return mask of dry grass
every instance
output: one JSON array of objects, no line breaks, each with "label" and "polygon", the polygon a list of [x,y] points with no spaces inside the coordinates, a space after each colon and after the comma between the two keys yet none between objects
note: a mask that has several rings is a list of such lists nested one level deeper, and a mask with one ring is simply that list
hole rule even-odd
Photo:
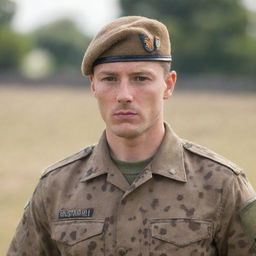
[{"label": "dry grass", "polygon": [[[0,185],[1,189],[0,198],[1,209],[0,214],[0,254],[4,256],[23,210],[23,206],[30,197],[40,175],[41,170],[46,166],[59,159],[79,150],[89,144],[95,143],[104,127],[97,110],[97,105],[93,97],[85,89],[51,88],[14,88],[0,87],[0,153],[1,157],[0,164]],[[253,185],[256,186],[256,176],[254,172],[254,157],[256,150],[256,95],[246,95],[214,93],[182,92],[184,93],[176,93],[172,99],[166,103],[166,119],[180,136],[204,145],[229,158],[245,168],[247,174]]]}]

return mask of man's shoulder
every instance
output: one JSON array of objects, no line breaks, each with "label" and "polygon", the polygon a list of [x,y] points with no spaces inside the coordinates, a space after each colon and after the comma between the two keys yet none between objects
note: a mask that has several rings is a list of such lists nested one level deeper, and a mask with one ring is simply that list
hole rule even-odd
[{"label": "man's shoulder", "polygon": [[203,146],[183,139],[182,142],[184,148],[191,153],[203,158],[207,159],[216,163],[217,164],[224,166],[229,169],[234,173],[237,175],[238,175],[242,172],[242,168],[237,165],[231,161],[226,158]]},{"label": "man's shoulder", "polygon": [[90,146],[89,146],[59,161],[49,166],[42,171],[41,179],[45,177],[52,172],[62,167],[66,166],[75,162],[86,157],[92,153],[94,146],[94,145]]}]

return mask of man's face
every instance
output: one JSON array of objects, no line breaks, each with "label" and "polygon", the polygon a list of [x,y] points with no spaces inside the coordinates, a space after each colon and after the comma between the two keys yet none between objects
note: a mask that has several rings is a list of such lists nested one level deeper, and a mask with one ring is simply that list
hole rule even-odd
[{"label": "man's face", "polygon": [[94,74],[90,76],[91,84],[91,88],[98,101],[99,107],[102,117],[106,124],[106,132],[119,137],[128,138],[133,138],[145,134],[149,129],[158,128],[163,124],[163,100],[169,98],[173,90],[176,80],[176,73],[172,70],[167,76],[159,62],[117,62],[115,63],[108,63],[97,65],[94,69]]}]

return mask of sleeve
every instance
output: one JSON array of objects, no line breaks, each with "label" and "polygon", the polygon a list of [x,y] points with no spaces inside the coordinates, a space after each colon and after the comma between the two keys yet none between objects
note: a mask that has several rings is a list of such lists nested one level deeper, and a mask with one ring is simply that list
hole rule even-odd
[{"label": "sleeve", "polygon": [[42,182],[40,182],[36,189],[30,202],[26,207],[22,218],[17,228],[9,249],[6,256],[19,256],[23,255],[30,256],[40,256],[42,255],[47,256],[56,256],[61,255],[55,243],[51,238],[49,225],[47,216],[42,197],[43,194],[42,189]]},{"label": "sleeve", "polygon": [[255,192],[243,173],[238,174],[240,175],[232,175],[231,179],[224,185],[222,202],[220,211],[221,213],[219,228],[215,238],[218,250],[220,256],[252,256],[256,256],[255,244],[252,240],[242,224],[240,213],[245,206],[250,202],[255,200],[256,196]]}]

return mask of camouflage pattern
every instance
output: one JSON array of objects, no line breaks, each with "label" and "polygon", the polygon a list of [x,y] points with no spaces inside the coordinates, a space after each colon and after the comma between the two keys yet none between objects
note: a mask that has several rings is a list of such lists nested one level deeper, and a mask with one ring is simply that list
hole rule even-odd
[{"label": "camouflage pattern", "polygon": [[98,144],[60,162],[47,169],[42,176],[39,183],[19,225],[7,256],[55,256],[59,255],[68,256],[75,255],[80,256],[126,256],[239,256],[256,255],[251,241],[243,231],[240,220],[239,213],[246,202],[255,198],[255,193],[241,169],[232,163],[205,148],[183,140],[176,136],[170,128],[166,127],[166,135],[158,151],[152,161],[145,169],[143,173],[130,186],[117,168],[110,159],[105,134],[103,134]]},{"label": "camouflage pattern", "polygon": [[253,200],[248,202],[248,204],[244,206],[240,212],[240,214],[242,225],[247,234],[251,237],[253,243],[255,243],[256,241],[256,201],[255,199]]}]

